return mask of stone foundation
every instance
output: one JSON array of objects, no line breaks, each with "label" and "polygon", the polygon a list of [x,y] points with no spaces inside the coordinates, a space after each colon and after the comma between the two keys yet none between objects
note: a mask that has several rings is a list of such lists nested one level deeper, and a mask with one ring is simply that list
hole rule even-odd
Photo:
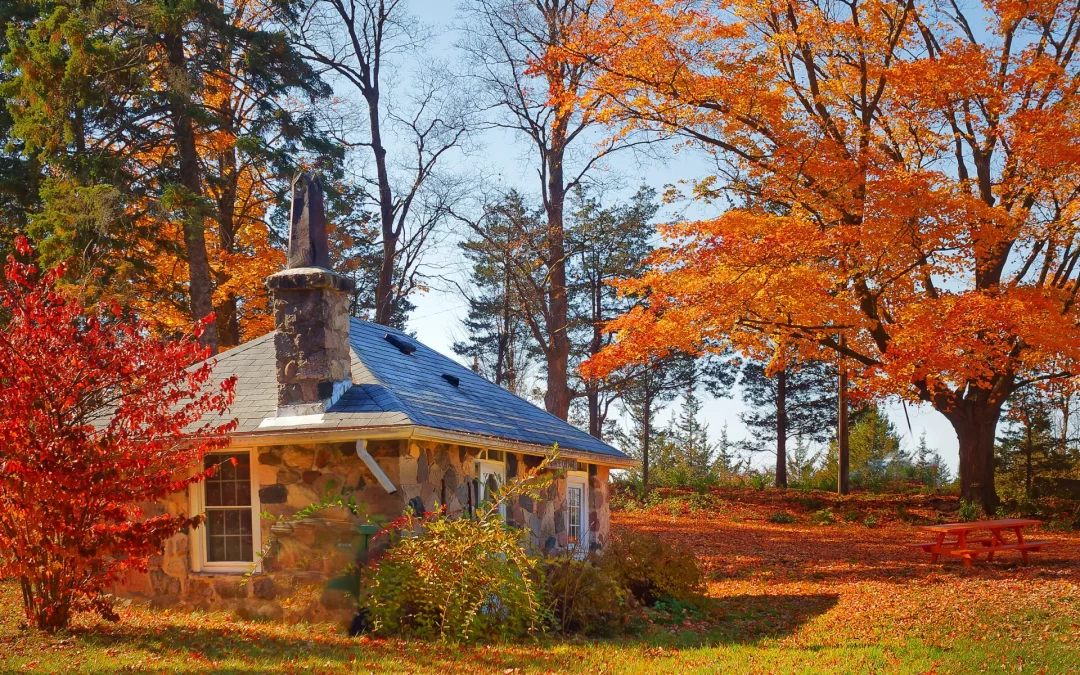
[{"label": "stone foundation", "polygon": [[[354,526],[372,517],[381,523],[399,516],[408,505],[418,512],[444,504],[451,515],[465,514],[471,506],[470,489],[478,448],[421,441],[372,441],[366,449],[398,491],[388,494],[355,451],[355,443],[259,447],[253,454],[252,481],[256,481],[259,504],[262,543],[267,552],[260,571],[243,584],[243,574],[194,571],[191,536],[204,536],[201,531],[176,535],[167,542],[163,554],[151,559],[148,573],[133,573],[116,589],[121,595],[149,600],[154,606],[231,610],[245,618],[293,621],[349,621],[352,613],[351,599],[323,590],[326,580],[338,574],[355,556],[348,544],[356,540]],[[512,524],[529,528],[536,550],[549,554],[566,546],[565,477],[556,477],[537,500],[524,496],[508,506],[507,519]],[[592,545],[602,545],[606,541],[610,516],[607,466],[588,465],[588,522]],[[339,507],[324,509],[303,520],[293,520],[293,515],[326,496],[339,494],[355,500],[361,516]],[[541,462],[539,456],[505,453],[508,481]],[[190,508],[189,493],[178,493],[146,512],[188,513]]]}]

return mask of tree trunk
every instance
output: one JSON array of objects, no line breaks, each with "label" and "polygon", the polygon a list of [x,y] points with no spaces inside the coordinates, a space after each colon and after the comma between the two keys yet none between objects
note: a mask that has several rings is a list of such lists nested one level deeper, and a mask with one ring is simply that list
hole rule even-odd
[{"label": "tree trunk", "polygon": [[1001,406],[977,401],[964,401],[955,409],[943,413],[952,425],[958,437],[959,449],[959,468],[962,498],[981,504],[987,515],[995,514],[999,503],[994,484],[994,470],[995,466],[994,449],[997,423],[1000,416]]},{"label": "tree trunk", "polygon": [[[219,246],[226,256],[235,252],[236,222],[235,208],[239,173],[236,166],[237,160],[235,148],[222,157],[219,165],[227,182],[218,200],[218,214]],[[220,345],[223,350],[240,345],[240,335],[238,311],[238,296],[231,291],[215,309],[216,320]],[[228,269],[219,269],[215,275],[219,288],[230,280],[231,274]]]},{"label": "tree trunk", "polygon": [[[589,357],[595,356],[602,350],[604,341],[603,326],[604,320],[602,302],[602,289],[598,286],[603,283],[601,280],[593,279],[591,283],[592,334],[589,347]],[[599,381],[593,380],[585,383],[585,388],[588,406],[589,420],[589,433],[596,438],[602,439],[603,427],[606,415],[601,405],[601,394]]]},{"label": "tree trunk", "polygon": [[642,429],[641,448],[642,446],[642,499],[647,498],[649,490],[650,447],[651,425],[651,402],[646,400],[643,406]]},{"label": "tree trunk", "polygon": [[777,375],[776,422],[777,443],[776,448],[776,471],[775,484],[777,488],[787,488],[787,470],[786,441],[788,430],[788,425],[786,405],[787,391],[787,370],[782,370]]},{"label": "tree trunk", "polygon": [[[170,83],[168,98],[176,148],[180,181],[188,193],[184,216],[183,231],[189,275],[189,293],[193,318],[198,322],[213,313],[212,296],[212,285],[205,238],[205,222],[199,201],[202,196],[198,154],[188,95],[184,91],[185,83]],[[163,39],[169,63],[176,77],[186,77],[187,73],[183,39],[179,33],[165,32]],[[216,354],[219,346],[217,326],[213,321],[206,326],[199,342]]]},{"label": "tree trunk", "polygon": [[381,128],[378,83],[374,83],[365,95],[369,114],[369,128],[372,151],[375,159],[379,197],[380,221],[383,253],[379,275],[375,290],[375,322],[382,325],[390,325],[395,314],[394,277],[398,241],[399,237],[395,221],[395,212],[386,159],[387,153],[381,141]]},{"label": "tree trunk", "polygon": [[1033,453],[1032,429],[1030,423],[1026,425],[1026,460],[1025,483],[1025,495],[1030,499],[1032,495],[1032,451]]},{"label": "tree trunk", "polygon": [[[568,377],[569,367],[570,339],[568,333],[568,306],[564,236],[564,220],[565,190],[563,170],[563,151],[559,149],[547,153],[548,173],[546,214],[547,212],[549,273],[548,302],[549,318],[547,327],[549,347],[546,351],[547,373],[545,404],[547,411],[563,420],[567,420],[571,399]],[[564,143],[556,123],[552,143],[552,148],[562,148]]]},{"label": "tree trunk", "polygon": [[[837,433],[838,455],[838,494],[845,495],[850,492],[849,475],[849,448],[848,425],[848,404],[847,400],[848,376],[841,356],[838,383],[838,426]],[[841,333],[840,344],[844,346],[844,337]]]}]

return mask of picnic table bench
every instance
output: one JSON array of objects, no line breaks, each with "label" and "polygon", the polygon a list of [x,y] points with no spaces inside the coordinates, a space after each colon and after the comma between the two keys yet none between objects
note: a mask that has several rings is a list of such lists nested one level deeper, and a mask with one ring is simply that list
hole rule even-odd
[{"label": "picnic table bench", "polygon": [[[1012,550],[1019,551],[1025,564],[1029,564],[1029,551],[1037,551],[1053,542],[1047,541],[1025,541],[1022,530],[1026,527],[1041,524],[1039,520],[1027,519],[1002,519],[995,520],[923,526],[919,529],[937,534],[935,542],[908,544],[909,547],[918,548],[931,554],[931,562],[936,562],[940,554],[961,557],[966,567],[970,567],[973,560],[983,553],[987,554],[987,560],[993,560],[995,552]],[[1007,541],[1001,534],[1007,530],[1013,530],[1015,541]],[[988,531],[990,535],[971,538],[968,533]],[[947,542],[946,537],[952,537]]]}]

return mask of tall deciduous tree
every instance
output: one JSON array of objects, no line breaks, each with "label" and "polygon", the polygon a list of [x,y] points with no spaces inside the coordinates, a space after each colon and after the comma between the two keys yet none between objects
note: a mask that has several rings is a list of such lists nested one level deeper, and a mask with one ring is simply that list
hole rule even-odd
[{"label": "tall deciduous tree", "polygon": [[[150,336],[145,323],[125,319],[119,307],[105,308],[87,317],[81,303],[67,297],[55,287],[62,268],[41,275],[35,267],[9,258],[0,288],[0,404],[6,412],[0,424],[0,576],[19,582],[27,621],[49,632],[65,628],[74,612],[92,610],[115,620],[109,587],[127,571],[146,569],[150,555],[159,554],[166,538],[200,522],[181,513],[144,517],[141,505],[159,500],[206,476],[200,465],[206,452],[227,445],[225,434],[235,426],[222,418],[233,398],[235,378],[213,383],[210,363],[194,364],[210,355],[191,335],[172,343]],[[24,237],[16,244],[24,260],[32,255]]]},{"label": "tall deciduous tree", "polygon": [[[341,142],[369,154],[370,167],[366,169],[364,199],[356,208],[377,212],[382,255],[374,295],[374,321],[381,324],[401,323],[408,297],[424,283],[423,259],[453,205],[464,196],[464,182],[444,169],[449,157],[463,148],[470,132],[472,108],[463,88],[430,57],[431,35],[403,0],[312,0],[306,8],[291,37],[305,57],[332,80],[358,95],[364,123],[341,127]],[[388,91],[393,76],[406,77],[407,72],[397,59],[407,53],[419,60],[410,78],[411,88]]]},{"label": "tall deciduous tree", "polygon": [[486,96],[486,104],[495,114],[489,124],[509,131],[524,139],[534,153],[535,169],[546,220],[545,246],[536,260],[543,272],[543,302],[529,318],[542,338],[538,340],[546,365],[545,409],[559,417],[567,420],[574,395],[571,377],[572,341],[570,336],[572,313],[569,292],[568,266],[572,254],[567,240],[566,221],[567,199],[610,154],[629,145],[623,137],[602,141],[589,132],[598,125],[598,106],[595,102],[582,105],[584,86],[590,78],[591,66],[581,61],[574,63],[541,60],[550,48],[563,46],[577,22],[587,19],[595,4],[589,0],[471,0],[466,6],[463,28],[467,35],[463,45],[471,57],[473,77],[478,80]]},{"label": "tall deciduous tree", "polygon": [[[654,271],[624,290],[649,294],[649,302],[617,323],[622,340],[593,364],[593,374],[674,350],[699,350],[703,339],[732,342],[742,351],[768,353],[766,342],[777,339],[808,357],[822,348],[842,352],[862,393],[927,401],[950,421],[959,439],[961,493],[995,511],[994,438],[999,415],[1010,393],[1034,380],[1070,375],[1080,369],[1079,246],[1073,215],[1080,201],[1080,116],[1077,2],[1068,0],[1023,6],[994,2],[970,10],[955,3],[864,3],[841,5],[810,0],[675,3],[656,0],[613,0],[580,24],[570,49],[551,50],[543,63],[590,64],[597,73],[586,101],[599,101],[620,131],[643,128],[677,134],[716,157],[720,171],[695,185],[700,198],[731,195],[737,206],[714,220],[680,223],[664,229],[670,243],[656,258]],[[776,215],[758,204],[783,203],[790,211]]]}]

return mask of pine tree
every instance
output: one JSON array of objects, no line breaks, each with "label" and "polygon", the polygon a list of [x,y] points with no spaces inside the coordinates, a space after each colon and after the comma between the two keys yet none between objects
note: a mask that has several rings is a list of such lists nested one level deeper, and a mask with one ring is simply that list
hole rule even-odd
[{"label": "pine tree", "polygon": [[49,177],[41,186],[42,209],[32,217],[29,232],[40,242],[39,253],[45,263],[76,258],[69,281],[93,301],[96,295],[110,296],[147,312],[159,331],[170,332],[216,310],[220,322],[209,325],[202,338],[209,347],[230,346],[246,336],[244,320],[262,315],[253,333],[268,327],[263,279],[267,271],[280,265],[268,223],[268,210],[282,202],[299,157],[320,168],[337,160],[335,150],[316,132],[312,116],[296,106],[329,94],[328,88],[286,41],[279,21],[290,21],[293,4],[244,1],[223,4],[202,0],[187,3],[118,1],[77,5],[35,2],[36,12],[12,24],[5,66],[14,75],[3,86],[17,135],[31,160],[40,163]]},{"label": "pine tree", "polygon": [[[871,406],[857,412],[853,417],[849,435],[849,456],[852,485],[880,487],[890,480],[899,479],[910,473],[911,461],[901,447],[901,438],[895,426],[878,406]],[[824,476],[836,476],[838,460],[838,447],[834,436],[830,442],[824,462],[819,472]]]},{"label": "pine tree", "polygon": [[929,447],[926,439],[926,435],[924,431],[915,450],[913,466],[915,479],[930,487],[940,487],[946,485],[952,481],[951,473],[948,467],[944,462],[937,450]]},{"label": "pine tree", "polygon": [[[655,230],[652,221],[658,209],[655,190],[642,187],[627,201],[605,206],[598,197],[580,187],[573,192],[571,202],[573,207],[566,220],[566,236],[570,259],[567,266],[568,284],[567,291],[570,303],[571,372],[577,374],[579,363],[597,354],[613,340],[613,334],[605,328],[606,324],[631,307],[634,299],[620,296],[612,284],[615,280],[639,275],[650,250]],[[618,397],[618,382],[600,379],[578,380],[572,382],[575,395],[575,407],[584,407],[590,434],[599,438],[612,405]]]},{"label": "pine tree", "polygon": [[715,447],[709,440],[708,425],[701,422],[699,418],[703,405],[692,387],[684,392],[681,410],[668,429],[667,436],[673,446],[675,464],[689,481],[697,483],[708,482],[714,475]]},{"label": "pine tree", "polygon": [[741,470],[741,462],[736,459],[734,443],[730,440],[727,422],[725,422],[715,446],[713,469],[719,477],[737,473]]},{"label": "pine tree", "polygon": [[799,487],[809,487],[816,471],[819,458],[819,453],[813,451],[811,447],[802,436],[796,436],[796,442],[792,451],[788,456],[787,471],[789,484]]},{"label": "pine tree", "polygon": [[999,485],[1007,497],[1032,499],[1038,496],[1040,479],[1063,475],[1071,469],[1072,465],[1067,454],[1063,452],[1051,415],[1052,404],[1048,397],[1036,390],[1028,389],[1020,391],[1010,399],[1004,427],[996,446],[996,472]]},{"label": "pine tree", "polygon": [[660,461],[661,467],[668,468],[670,452],[660,441],[664,436],[663,430],[657,426],[657,414],[691,383],[695,381],[695,364],[693,358],[683,354],[676,354],[662,359],[654,359],[646,365],[624,374],[620,399],[624,412],[631,422],[630,430],[621,434],[618,440],[623,448],[641,461],[642,494],[647,495],[651,488],[651,470],[654,459]]},{"label": "pine tree", "polygon": [[464,322],[466,337],[453,344],[454,352],[476,364],[478,372],[490,380],[521,396],[527,395],[531,384],[530,375],[540,354],[525,315],[531,305],[524,296],[534,289],[534,271],[528,262],[536,250],[529,244],[541,236],[543,225],[539,212],[528,209],[524,196],[512,190],[497,204],[489,208],[485,218],[473,229],[472,236],[459,246],[471,265],[470,286],[465,292],[468,304],[468,314]]},{"label": "pine tree", "polygon": [[793,437],[800,437],[809,442],[825,442],[836,427],[836,374],[833,365],[821,362],[807,362],[785,368],[771,377],[766,375],[766,364],[750,360],[743,368],[739,381],[744,401],[750,409],[739,417],[752,433],[752,440],[744,444],[753,451],[774,451],[776,455],[776,483],[778,487],[786,487],[787,441]]}]

